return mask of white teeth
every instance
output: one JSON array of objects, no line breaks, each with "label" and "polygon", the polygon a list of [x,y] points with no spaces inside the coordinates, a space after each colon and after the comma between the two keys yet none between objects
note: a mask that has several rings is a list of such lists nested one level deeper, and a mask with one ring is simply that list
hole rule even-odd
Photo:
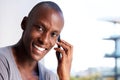
[{"label": "white teeth", "polygon": [[39,47],[36,45],[34,45],[35,47],[36,48],[40,51],[44,51],[46,49],[44,48]]}]

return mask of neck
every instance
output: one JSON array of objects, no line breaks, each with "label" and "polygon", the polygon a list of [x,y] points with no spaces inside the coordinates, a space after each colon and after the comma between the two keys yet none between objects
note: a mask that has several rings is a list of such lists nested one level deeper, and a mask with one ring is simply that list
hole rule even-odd
[{"label": "neck", "polygon": [[12,49],[15,60],[17,65],[19,69],[25,69],[32,72],[35,71],[36,71],[37,67],[37,61],[33,60],[29,54],[29,52],[28,54],[24,47],[23,42],[20,40],[16,45],[12,46]]}]

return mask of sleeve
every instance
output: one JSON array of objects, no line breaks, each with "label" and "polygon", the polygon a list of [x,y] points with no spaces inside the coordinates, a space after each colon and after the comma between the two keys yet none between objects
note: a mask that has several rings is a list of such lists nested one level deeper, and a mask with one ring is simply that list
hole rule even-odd
[{"label": "sleeve", "polygon": [[10,69],[9,68],[8,62],[6,58],[4,56],[0,55],[0,80],[9,80],[10,79],[9,76]]}]

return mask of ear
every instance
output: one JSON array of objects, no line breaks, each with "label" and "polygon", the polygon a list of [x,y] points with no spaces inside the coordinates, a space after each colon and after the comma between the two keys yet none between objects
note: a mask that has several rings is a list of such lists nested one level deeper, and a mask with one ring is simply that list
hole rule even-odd
[{"label": "ear", "polygon": [[27,25],[28,17],[25,16],[22,21],[21,23],[21,27],[24,31],[25,30]]}]

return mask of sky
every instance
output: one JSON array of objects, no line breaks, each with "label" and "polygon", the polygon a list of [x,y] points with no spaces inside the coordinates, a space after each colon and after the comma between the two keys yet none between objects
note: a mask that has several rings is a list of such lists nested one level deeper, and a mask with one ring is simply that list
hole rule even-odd
[{"label": "sky", "polygon": [[[120,33],[120,24],[115,24],[108,21],[107,20],[114,18],[120,18],[120,9],[119,11],[120,5],[119,6],[120,2],[119,0],[72,0],[52,0],[59,4],[63,12],[65,20],[65,23],[64,28],[61,34],[61,38],[67,41],[73,45],[74,46],[73,55],[72,69],[71,70],[72,72],[76,72],[82,70],[84,70],[90,67],[113,67],[114,65],[114,59],[109,59],[104,57],[105,54],[107,53],[112,54],[110,53],[114,52],[114,41],[103,40],[104,37],[109,37],[112,35],[119,35]],[[27,0],[18,0],[20,1],[11,0],[11,2],[8,0],[0,0],[0,46],[5,46],[7,45],[16,43],[19,39],[21,35],[22,31],[20,27],[20,22],[25,15],[27,15],[27,14],[33,6],[35,4],[41,0],[31,0],[33,1]],[[44,63],[46,67],[53,70],[56,69],[57,63],[54,50],[52,49],[46,56],[44,59]],[[12,26],[12,30],[11,28]]]}]

